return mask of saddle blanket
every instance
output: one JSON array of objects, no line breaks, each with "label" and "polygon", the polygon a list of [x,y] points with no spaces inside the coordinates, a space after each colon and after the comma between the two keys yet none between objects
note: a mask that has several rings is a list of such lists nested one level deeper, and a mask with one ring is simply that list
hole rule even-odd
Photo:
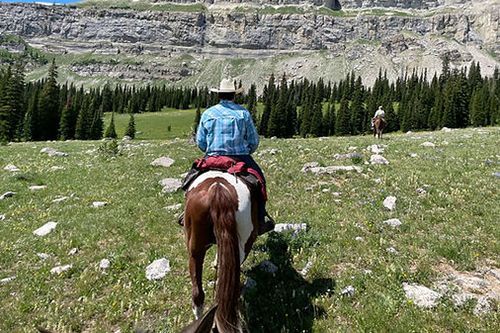
[{"label": "saddle blanket", "polygon": [[249,181],[248,176],[249,175],[253,176],[256,179],[264,200],[267,201],[267,191],[261,175],[254,169],[247,166],[244,162],[225,156],[209,156],[202,158],[196,159],[193,165],[193,167],[203,172],[211,170],[215,170],[224,171],[238,176],[251,185],[255,185],[255,181]]}]

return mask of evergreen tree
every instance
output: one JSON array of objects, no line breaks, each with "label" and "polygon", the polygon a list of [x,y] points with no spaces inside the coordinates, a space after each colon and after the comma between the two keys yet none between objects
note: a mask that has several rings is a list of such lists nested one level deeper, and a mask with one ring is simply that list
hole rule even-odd
[{"label": "evergreen tree", "polygon": [[399,118],[395,111],[393,106],[393,102],[389,100],[386,100],[383,104],[386,115],[385,120],[386,118],[387,123],[386,127],[384,131],[387,132],[394,132],[399,130],[400,129]]},{"label": "evergreen tree", "polygon": [[288,98],[288,102],[286,108],[286,118],[285,137],[289,138],[294,136],[297,131],[297,107],[296,103],[297,103],[295,95],[295,88],[293,80],[289,88]]},{"label": "evergreen tree", "polygon": [[256,88],[255,84],[252,84],[248,93],[247,98],[247,107],[252,117],[252,119],[255,125],[257,122],[257,97]]},{"label": "evergreen tree", "polygon": [[55,60],[53,60],[49,70],[48,78],[45,83],[39,98],[39,103],[38,108],[40,115],[40,140],[56,140],[58,133],[58,127],[60,119],[59,110],[59,88],[57,82],[58,75]]},{"label": "evergreen tree", "polygon": [[418,110],[420,104],[416,103],[416,99],[414,95],[410,89],[405,94],[401,103],[399,113],[401,116],[400,126],[402,131],[405,132],[416,128],[415,112],[416,108]]},{"label": "evergreen tree", "polygon": [[287,128],[286,120],[287,112],[286,108],[288,104],[288,100],[287,83],[285,75],[283,75],[279,88],[276,92],[278,95],[278,102],[272,108],[269,120],[267,135],[271,137],[273,136],[280,137],[286,137],[286,126]]},{"label": "evergreen tree", "polygon": [[92,105],[92,121],[90,129],[89,138],[93,140],[97,140],[102,138],[104,125],[102,117],[103,117],[102,107],[103,106],[99,107],[99,102],[95,101]]},{"label": "evergreen tree", "polygon": [[433,103],[430,107],[429,115],[427,121],[427,125],[431,130],[435,130],[440,126],[442,117],[444,104],[443,103],[442,89],[438,79],[436,75],[435,75],[432,82],[431,87],[431,91],[434,95]]},{"label": "evergreen tree", "polygon": [[92,121],[92,110],[91,110],[93,102],[91,100],[91,96],[88,95],[83,99],[83,103],[78,114],[75,131],[75,138],[79,140],[88,140],[90,137],[90,132]]},{"label": "evergreen tree", "polygon": [[9,66],[3,77],[1,78],[4,82],[3,85],[3,89],[0,100],[0,141],[12,141],[15,139],[19,138],[20,129],[22,128],[22,122],[24,115],[24,70],[20,65],[16,65],[14,69]]},{"label": "evergreen tree", "polygon": [[500,105],[499,98],[493,93],[495,92],[491,92],[490,99],[490,106],[489,104],[491,118],[490,123],[491,125],[496,126],[500,125]]},{"label": "evergreen tree", "polygon": [[135,137],[136,132],[135,127],[135,121],[134,116],[131,112],[127,128],[125,134],[125,136],[129,136],[132,139],[136,138]]},{"label": "evergreen tree", "polygon": [[487,126],[489,123],[488,115],[490,106],[489,97],[489,92],[488,87],[486,84],[481,87],[477,87],[474,92],[472,96],[471,107],[471,121],[472,125],[478,127],[483,126]]},{"label": "evergreen tree", "polygon": [[23,122],[23,139],[27,141],[32,141],[39,137],[39,120],[40,114],[39,116],[38,106],[39,102],[38,99],[39,93],[39,89],[35,88],[31,97],[30,98],[27,111],[25,114]]},{"label": "evergreen tree", "polygon": [[274,74],[271,74],[268,84],[265,88],[265,93],[263,97],[264,99],[264,108],[260,122],[259,130],[259,134],[267,136],[267,132],[269,125],[269,120],[272,110],[274,104],[275,94],[275,81]]},{"label": "evergreen tree", "polygon": [[329,136],[331,136],[335,135],[335,120],[336,122],[335,104],[330,104],[328,105],[328,109],[326,117],[324,119],[324,126],[325,134]]},{"label": "evergreen tree", "polygon": [[315,102],[316,90],[314,85],[312,85],[305,91],[304,98],[305,99],[302,104],[302,108],[300,114],[300,132],[301,136],[305,137],[311,133],[311,128],[314,106]]},{"label": "evergreen tree", "polygon": [[454,128],[458,127],[457,116],[458,118],[458,113],[456,85],[453,81],[448,81],[445,86],[444,91],[444,102],[442,122],[441,121],[442,127],[447,127]]},{"label": "evergreen tree", "polygon": [[352,102],[350,108],[352,117],[351,121],[352,127],[352,134],[356,135],[364,132],[367,120],[367,116],[365,114],[365,110],[363,100],[363,88],[361,78],[359,76],[354,85],[353,90],[353,97]]},{"label": "evergreen tree", "polygon": [[349,106],[349,103],[346,97],[347,96],[343,96],[340,102],[340,107],[337,113],[337,118],[335,124],[336,125],[335,132],[336,135],[347,135],[351,133],[351,118]]},{"label": "evergreen tree", "polygon": [[13,97],[10,90],[11,86],[10,83],[12,80],[12,70],[10,65],[5,72],[0,76],[1,81],[0,100],[0,142],[5,142],[9,140],[9,134],[10,126],[9,121],[10,115],[13,110],[12,103]]},{"label": "evergreen tree", "polygon": [[59,136],[61,140],[65,140],[72,139],[74,136],[74,126],[72,126],[73,108],[73,106],[70,98],[67,102],[66,102],[61,114],[61,118],[59,128]]},{"label": "evergreen tree", "polygon": [[114,112],[112,112],[110,123],[107,128],[104,135],[107,138],[117,139],[117,134],[115,129],[114,116]]},{"label": "evergreen tree", "polygon": [[316,90],[312,112],[311,127],[310,133],[317,137],[318,137],[322,136],[324,132],[323,129],[323,125],[324,121],[323,116],[323,109],[322,98],[321,96],[322,92],[320,89],[316,89]]}]

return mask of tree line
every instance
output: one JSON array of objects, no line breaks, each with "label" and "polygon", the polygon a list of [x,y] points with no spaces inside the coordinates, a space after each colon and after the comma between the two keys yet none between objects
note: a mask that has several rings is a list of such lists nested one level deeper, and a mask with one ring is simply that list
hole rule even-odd
[{"label": "tree line", "polygon": [[181,87],[149,86],[139,88],[132,86],[124,86],[118,85],[113,88],[106,84],[102,89],[93,88],[88,90],[69,84],[58,84],[58,71],[54,60],[49,68],[47,78],[36,82],[25,82],[23,66],[18,64],[0,70],[0,141],[10,141],[67,140],[73,139],[86,140],[94,140],[102,138],[103,134],[116,136],[113,120],[112,128],[108,128],[104,131],[103,115],[107,112],[113,113],[127,113],[131,115],[127,135],[133,134],[131,130],[135,131],[133,114],[144,112],[156,112],[166,107],[178,109],[187,109],[193,106],[195,102],[208,104],[215,103],[207,88],[201,89]]},{"label": "tree line", "polygon": [[420,73],[415,70],[391,83],[386,74],[380,71],[373,86],[368,88],[363,85],[361,77],[351,73],[337,83],[325,82],[321,79],[314,83],[306,79],[300,82],[288,82],[285,74],[277,85],[272,74],[259,99],[264,108],[259,118],[256,106],[255,86],[252,86],[247,97],[247,106],[253,117],[260,134],[265,136],[288,137],[299,135],[304,137],[311,136],[356,135],[370,131],[371,118],[380,105],[385,110],[387,124],[386,131],[433,130],[444,127],[457,128],[469,126],[500,125],[500,70],[496,67],[492,77],[482,77],[479,63],[473,62],[469,68],[451,70],[448,60],[444,59],[442,73],[429,79],[426,69]]},{"label": "tree line", "polygon": [[[492,77],[483,77],[479,63],[474,63],[467,69],[451,69],[446,58],[443,62],[442,73],[429,79],[426,71],[408,73],[391,83],[385,74],[381,70],[372,87],[365,87],[361,77],[351,73],[337,82],[325,82],[321,78],[316,82],[287,80],[285,73],[278,82],[272,74],[259,97],[254,83],[245,95],[237,95],[236,102],[246,105],[261,135],[269,137],[356,135],[370,131],[370,119],[380,105],[386,111],[387,131],[432,130],[444,127],[488,126],[500,124],[500,72],[496,67]],[[0,141],[67,140],[71,139],[94,140],[104,137],[116,137],[114,126],[114,113],[130,113],[130,119],[126,134],[133,137],[135,133],[134,114],[142,112],[156,112],[166,107],[178,109],[196,108],[195,129],[202,110],[217,103],[217,96],[210,93],[208,87],[198,88],[158,86],[135,87],[118,85],[114,87],[107,85],[100,89],[85,90],[72,84],[58,84],[57,66],[53,60],[46,79],[25,83],[23,65],[9,66],[0,70]],[[105,112],[113,113],[108,128],[104,129],[103,116]],[[241,82],[234,86],[242,86]]]}]

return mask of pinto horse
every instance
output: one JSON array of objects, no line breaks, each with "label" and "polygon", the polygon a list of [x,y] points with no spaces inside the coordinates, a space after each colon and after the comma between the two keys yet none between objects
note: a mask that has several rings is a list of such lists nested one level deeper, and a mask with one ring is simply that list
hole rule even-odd
[{"label": "pinto horse", "polygon": [[378,137],[378,139],[382,139],[383,130],[384,130],[386,126],[386,122],[383,118],[377,117],[374,121],[373,131],[374,135],[374,137]]},{"label": "pinto horse", "polygon": [[[217,306],[215,313],[215,325],[219,332],[225,333],[238,332],[242,330],[239,322],[238,307],[238,301],[240,294],[240,266],[246,258],[257,236],[257,195],[253,195],[247,185],[240,179],[235,176],[225,172],[215,171],[207,171],[194,180],[187,191],[184,215],[184,227],[189,258],[189,268],[192,285],[192,301],[193,311],[197,320],[201,318],[203,312],[205,296],[202,285],[202,274],[203,264],[206,252],[212,244],[217,244],[217,280],[215,290],[215,302]],[[201,332],[202,330],[193,329],[189,332]]]}]

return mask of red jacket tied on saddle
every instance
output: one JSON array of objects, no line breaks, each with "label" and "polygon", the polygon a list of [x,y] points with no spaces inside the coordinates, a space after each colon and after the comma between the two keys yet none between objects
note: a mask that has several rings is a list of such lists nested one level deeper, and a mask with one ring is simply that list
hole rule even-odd
[{"label": "red jacket tied on saddle", "polygon": [[238,175],[247,173],[253,175],[257,180],[260,186],[261,191],[262,195],[264,201],[267,201],[267,191],[261,175],[255,169],[247,167],[247,166],[244,162],[225,156],[206,156],[208,157],[196,159],[194,163],[199,170],[203,171],[214,170],[218,170],[225,171],[231,174]]}]

